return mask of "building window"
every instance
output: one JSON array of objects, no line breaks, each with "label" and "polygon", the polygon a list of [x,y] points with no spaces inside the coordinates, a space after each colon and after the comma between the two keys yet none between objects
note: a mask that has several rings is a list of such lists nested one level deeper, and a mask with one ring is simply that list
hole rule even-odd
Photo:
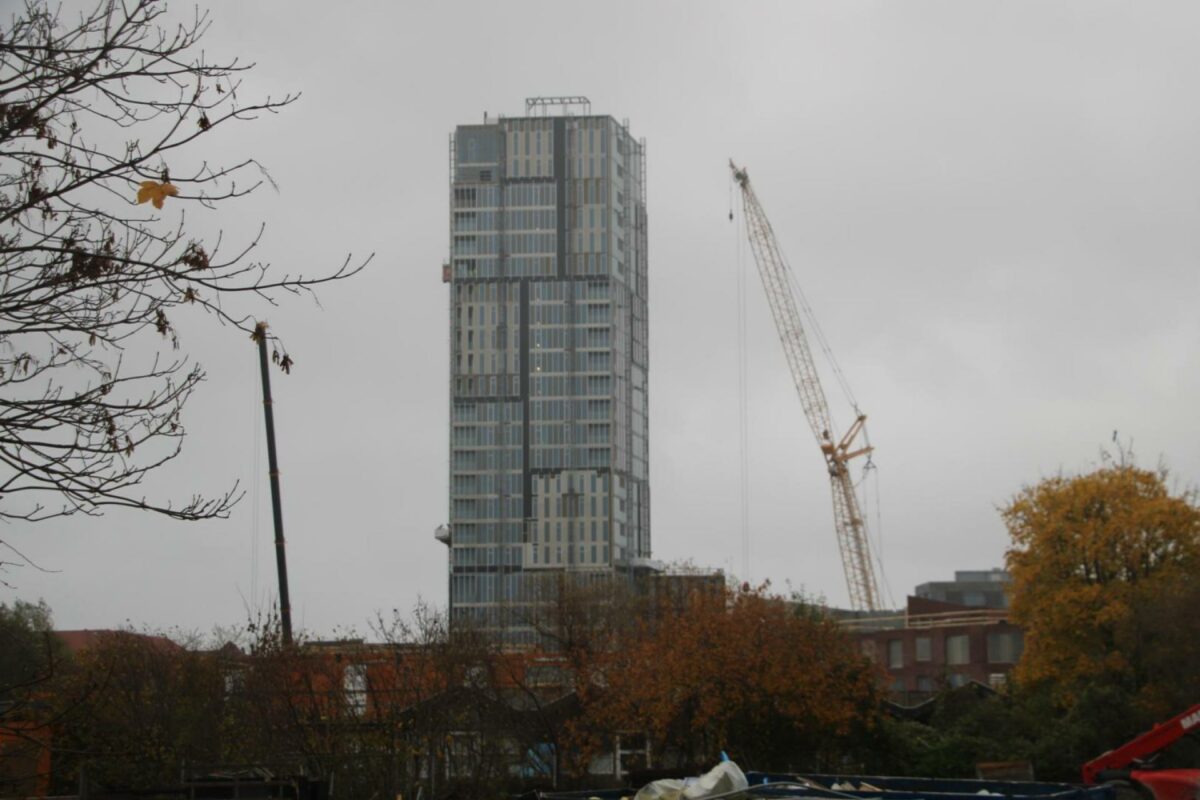
[{"label": "building window", "polygon": [[904,667],[903,658],[903,641],[898,639],[888,640],[888,665],[889,669],[898,669]]},{"label": "building window", "polygon": [[917,691],[924,692],[933,692],[933,680],[928,676],[918,676],[916,682]]},{"label": "building window", "polygon": [[949,665],[964,665],[970,663],[970,656],[969,635],[959,635],[947,636],[945,640],[945,663]]},{"label": "building window", "polygon": [[876,643],[872,640],[863,640],[860,644],[862,655],[871,660],[874,661],[876,657]]},{"label": "building window", "polygon": [[931,637],[917,637],[915,640],[915,660],[919,662],[928,662],[932,660]]},{"label": "building window", "polygon": [[224,691],[226,698],[230,697],[241,692],[244,688],[245,682],[245,672],[240,668],[235,668],[223,674]]},{"label": "building window", "polygon": [[1014,664],[1018,662],[1023,650],[1023,637],[1019,631],[1011,631],[996,633],[987,633],[987,659],[989,663],[998,664]]},{"label": "building window", "polygon": [[343,679],[343,688],[348,711],[355,716],[362,716],[367,706],[367,693],[368,689],[367,668],[365,664],[350,664],[345,669]]},{"label": "building window", "polygon": [[447,737],[449,743],[445,753],[446,757],[446,771],[448,777],[455,777],[468,776],[475,774],[481,759],[480,735],[475,733],[455,732]]}]

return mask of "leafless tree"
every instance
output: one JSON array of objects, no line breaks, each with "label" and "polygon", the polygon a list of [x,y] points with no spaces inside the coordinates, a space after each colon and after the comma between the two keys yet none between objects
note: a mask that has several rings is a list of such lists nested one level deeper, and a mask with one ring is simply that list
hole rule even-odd
[{"label": "leafless tree", "polygon": [[[184,306],[223,325],[253,335],[259,322],[255,314],[286,293],[309,293],[314,286],[357,273],[366,263],[347,260],[322,276],[278,275],[248,257],[263,231],[238,246],[190,236],[186,210],[213,209],[253,191],[270,177],[252,157],[227,165],[209,163],[202,154],[230,127],[280,110],[298,99],[294,94],[248,102],[239,96],[242,75],[253,66],[236,60],[211,64],[198,46],[210,23],[199,10],[182,23],[169,23],[165,4],[151,0],[104,0],[91,10],[70,18],[44,0],[30,0],[0,27],[0,519],[40,520],[73,513],[96,514],[111,506],[151,510],[182,521],[226,516],[240,493],[236,485],[219,495],[153,500],[139,491],[145,476],[178,456],[184,435],[180,412],[205,373],[185,354],[173,320]],[[293,361],[273,336],[274,360],[286,373]]]},{"label": "leafless tree", "polygon": [[390,617],[379,614],[371,627],[376,637],[383,641],[390,658],[380,662],[371,679],[371,713],[394,740],[379,743],[394,752],[399,744],[409,755],[398,760],[397,781],[403,780],[403,796],[412,796],[422,791],[434,796],[453,791],[454,785],[467,796],[490,796],[498,793],[514,757],[508,748],[512,735],[505,709],[498,701],[495,682],[497,651],[493,640],[467,625],[457,625],[452,632],[446,614],[422,601],[407,615],[394,609]]}]

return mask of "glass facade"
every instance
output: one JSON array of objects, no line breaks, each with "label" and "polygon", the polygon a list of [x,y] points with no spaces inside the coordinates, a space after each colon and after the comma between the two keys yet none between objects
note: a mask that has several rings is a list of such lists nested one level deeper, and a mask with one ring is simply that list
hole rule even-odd
[{"label": "glass facade", "polygon": [[505,118],[490,124],[458,126],[452,143],[450,231],[450,619],[502,631],[511,642],[531,641],[526,612],[536,601],[540,577],[562,571],[607,574],[628,570],[634,561],[650,557],[647,404],[647,248],[644,146],[608,116]]}]

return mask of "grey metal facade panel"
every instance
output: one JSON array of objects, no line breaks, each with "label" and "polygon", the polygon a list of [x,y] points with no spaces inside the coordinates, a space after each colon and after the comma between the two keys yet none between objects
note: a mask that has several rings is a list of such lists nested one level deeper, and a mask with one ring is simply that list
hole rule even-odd
[{"label": "grey metal facade panel", "polygon": [[520,373],[520,394],[523,411],[522,418],[522,469],[523,511],[524,521],[533,517],[532,476],[529,468],[530,460],[530,379],[530,375],[527,366],[529,355],[529,284],[527,280],[522,280],[519,285],[520,333],[519,353],[523,366]]},{"label": "grey metal facade panel", "polygon": [[554,140],[553,169],[556,186],[556,232],[557,236],[556,247],[558,278],[566,278],[567,245],[566,221],[566,183],[565,179],[566,167],[566,143],[565,120],[558,118],[554,120]]}]

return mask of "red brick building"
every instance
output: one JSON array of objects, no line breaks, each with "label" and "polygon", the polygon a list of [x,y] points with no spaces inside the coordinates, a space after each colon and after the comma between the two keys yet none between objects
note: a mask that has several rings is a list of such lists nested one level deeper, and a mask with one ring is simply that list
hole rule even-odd
[{"label": "red brick building", "polygon": [[1019,659],[1023,648],[1023,632],[1008,621],[1008,609],[969,606],[910,596],[904,613],[843,620],[843,624],[854,632],[864,653],[886,668],[893,699],[920,701],[943,688],[961,686],[972,681],[997,688],[1005,683],[1008,673]]}]

